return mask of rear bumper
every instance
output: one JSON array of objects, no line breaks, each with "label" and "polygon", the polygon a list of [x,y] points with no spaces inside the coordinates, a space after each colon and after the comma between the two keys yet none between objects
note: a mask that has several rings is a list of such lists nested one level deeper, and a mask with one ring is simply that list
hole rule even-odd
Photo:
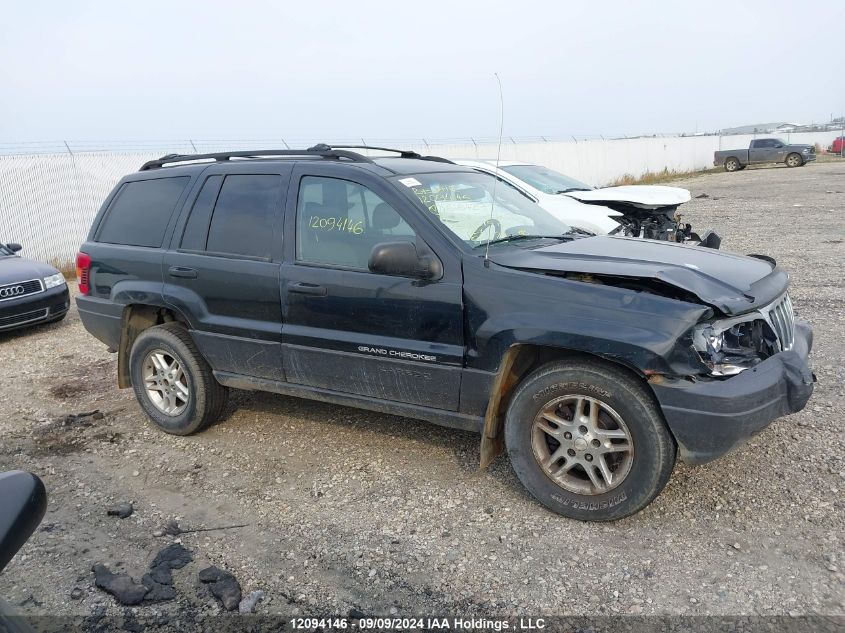
[{"label": "rear bumper", "polygon": [[121,337],[122,317],[124,306],[105,299],[80,295],[76,299],[77,306],[81,321],[88,332],[112,349],[118,349]]},{"label": "rear bumper", "polygon": [[64,315],[70,307],[69,291],[67,284],[17,299],[0,302],[0,331],[7,331],[50,321]]},{"label": "rear bumper", "polygon": [[774,355],[753,368],[725,380],[717,380],[692,382],[675,380],[652,385],[668,424],[678,444],[681,461],[691,464],[701,464],[720,457],[766,427],[778,418],[802,410],[813,392],[815,378],[807,362],[813,339],[812,331],[806,323],[798,320],[795,325],[795,342],[791,350]]}]

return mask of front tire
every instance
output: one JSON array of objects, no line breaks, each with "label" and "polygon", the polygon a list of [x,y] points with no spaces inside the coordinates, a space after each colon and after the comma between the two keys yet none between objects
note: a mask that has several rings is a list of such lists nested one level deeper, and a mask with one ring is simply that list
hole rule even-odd
[{"label": "front tire", "polygon": [[174,435],[190,435],[207,427],[220,417],[228,400],[228,390],[216,381],[211,368],[196,348],[190,336],[184,327],[176,323],[168,323],[144,330],[135,340],[130,355],[130,375],[136,398],[145,412],[160,429]]},{"label": "front tire", "polygon": [[802,166],[804,163],[803,159],[800,154],[796,153],[791,153],[785,158],[785,163],[788,167],[793,168]]},{"label": "front tire", "polygon": [[570,518],[591,521],[612,521],[636,513],[649,504],[664,488],[674,467],[677,449],[654,399],[641,382],[622,370],[598,361],[580,360],[547,364],[530,375],[518,388],[508,409],[505,425],[505,439],[510,460],[519,479],[535,498],[554,512]]}]

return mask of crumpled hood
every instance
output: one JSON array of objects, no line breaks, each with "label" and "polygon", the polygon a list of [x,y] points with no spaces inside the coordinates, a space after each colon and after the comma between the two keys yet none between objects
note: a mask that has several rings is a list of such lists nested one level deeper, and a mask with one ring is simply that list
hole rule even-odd
[{"label": "crumpled hood", "polygon": [[629,185],[625,186],[610,187],[595,189],[587,191],[577,191],[567,192],[565,195],[587,203],[621,203],[640,208],[651,209],[669,206],[676,206],[690,201],[691,195],[689,191],[683,188],[657,185]]},{"label": "crumpled hood", "polygon": [[58,272],[55,268],[49,265],[31,260],[15,256],[0,256],[0,285],[42,278],[54,274]]},{"label": "crumpled hood", "polygon": [[709,249],[660,241],[611,236],[597,236],[573,240],[537,249],[509,248],[491,249],[490,258],[494,263],[507,267],[540,272],[569,272],[637,278],[655,279],[692,293],[705,303],[714,306],[728,315],[741,314],[768,304],[785,291],[788,285],[788,275],[775,265],[761,259]]}]

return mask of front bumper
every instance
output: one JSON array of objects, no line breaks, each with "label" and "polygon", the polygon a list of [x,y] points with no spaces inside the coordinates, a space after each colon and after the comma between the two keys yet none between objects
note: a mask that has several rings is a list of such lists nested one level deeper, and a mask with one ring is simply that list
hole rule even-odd
[{"label": "front bumper", "polygon": [[22,327],[26,327],[53,320],[60,317],[67,312],[70,306],[70,301],[68,288],[65,284],[60,286],[16,299],[0,302],[0,331],[6,331]]},{"label": "front bumper", "polygon": [[795,340],[791,350],[774,355],[756,366],[728,379],[691,382],[682,380],[668,380],[652,385],[669,427],[677,442],[681,460],[689,464],[701,464],[720,457],[769,425],[776,419],[803,409],[813,392],[815,377],[806,361],[812,348],[813,334],[809,325],[802,321],[795,321]]},{"label": "front bumper", "polygon": [[802,152],[802,158],[803,158],[805,162],[815,161],[817,158],[817,154],[815,153],[803,154]]}]

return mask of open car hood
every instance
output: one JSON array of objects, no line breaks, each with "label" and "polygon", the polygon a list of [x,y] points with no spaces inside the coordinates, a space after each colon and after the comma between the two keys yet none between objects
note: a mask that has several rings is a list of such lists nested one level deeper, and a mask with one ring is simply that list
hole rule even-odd
[{"label": "open car hood", "polygon": [[602,188],[586,191],[574,191],[564,194],[580,201],[592,204],[601,203],[613,203],[624,204],[646,209],[653,209],[670,206],[676,206],[688,202],[691,198],[690,192],[684,188],[656,185],[628,185],[624,186]]},{"label": "open car hood", "polygon": [[536,249],[510,248],[491,249],[489,257],[495,263],[507,267],[546,274],[581,273],[636,279],[653,279],[686,291],[696,296],[704,303],[715,307],[729,316],[745,313],[771,303],[785,291],[788,285],[788,275],[774,264],[760,258],[737,255],[711,249],[638,238],[607,236],[597,236],[574,240]]}]

